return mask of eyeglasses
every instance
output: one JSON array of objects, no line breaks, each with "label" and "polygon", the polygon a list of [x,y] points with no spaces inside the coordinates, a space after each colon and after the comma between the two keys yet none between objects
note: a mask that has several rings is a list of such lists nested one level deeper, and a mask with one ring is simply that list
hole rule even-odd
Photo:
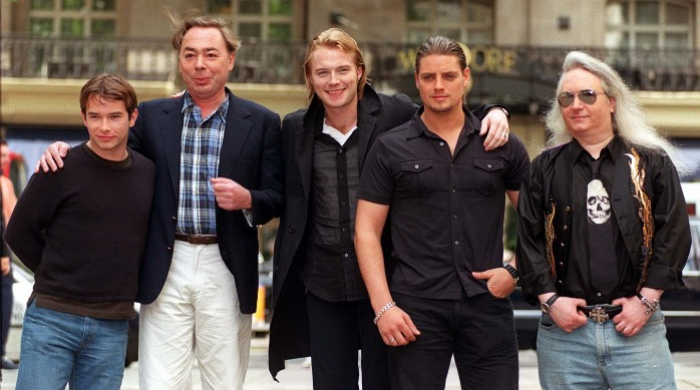
[{"label": "eyeglasses", "polygon": [[563,92],[558,95],[558,102],[560,106],[564,108],[568,107],[573,104],[576,96],[578,97],[580,101],[588,105],[593,105],[597,99],[597,95],[602,94],[607,94],[604,92],[597,92],[591,89],[585,89],[579,91],[575,94],[571,91],[567,91]]}]

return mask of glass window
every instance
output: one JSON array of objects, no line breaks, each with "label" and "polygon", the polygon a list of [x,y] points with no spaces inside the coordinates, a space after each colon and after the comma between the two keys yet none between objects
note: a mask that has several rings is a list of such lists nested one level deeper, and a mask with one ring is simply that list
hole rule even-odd
[{"label": "glass window", "polygon": [[659,34],[655,33],[636,33],[636,46],[645,49],[655,49],[659,47],[658,43],[659,39]]},{"label": "glass window", "polygon": [[84,26],[85,24],[83,19],[71,18],[66,18],[61,20],[61,32],[63,35],[74,36],[82,36],[85,32]]},{"label": "glass window", "polygon": [[226,16],[232,19],[237,35],[244,39],[249,38],[283,40],[291,40],[293,36],[295,23],[299,23],[294,20],[294,4],[302,0],[207,0],[210,12]]},{"label": "glass window", "polygon": [[689,49],[693,47],[693,38],[695,34],[695,2],[688,0],[661,0],[657,1],[639,0],[610,0],[606,6],[606,23],[607,27],[605,42],[607,48],[644,48],[648,49],[668,47],[673,48],[683,47]]},{"label": "glass window", "polygon": [[269,0],[269,15],[287,15],[292,16],[292,0]]},{"label": "glass window", "polygon": [[438,29],[435,34],[439,35],[444,36],[452,39],[458,41],[460,40],[460,30],[458,29],[453,29],[446,28],[444,29]]},{"label": "glass window", "polygon": [[494,0],[409,0],[407,4],[407,15],[406,40],[410,43],[422,42],[426,37],[438,34],[447,36],[461,42],[469,44],[476,43],[493,43],[493,24]]},{"label": "glass window", "polygon": [[94,0],[93,6],[93,10],[98,11],[115,11],[115,0]]},{"label": "glass window", "polygon": [[407,39],[408,43],[417,44],[421,43],[433,34],[431,29],[423,29],[418,28],[408,31]]},{"label": "glass window", "polygon": [[262,2],[259,0],[239,0],[239,10],[240,14],[245,15],[260,15],[262,12]]},{"label": "glass window", "polygon": [[215,14],[230,14],[232,9],[230,0],[209,0],[209,6],[208,8],[210,13]]},{"label": "glass window", "polygon": [[686,34],[680,33],[667,33],[665,38],[666,48],[689,48],[689,36]]},{"label": "glass window", "polygon": [[62,0],[62,9],[65,10],[81,10],[84,8],[85,4],[85,0]]},{"label": "glass window", "polygon": [[114,36],[117,32],[116,10],[117,0],[32,0],[29,14],[31,34],[44,36],[49,35],[62,35],[70,37],[109,36]]},{"label": "glass window", "polygon": [[54,8],[54,1],[52,0],[32,0],[31,7],[32,10],[53,10]]},{"label": "glass window", "polygon": [[268,36],[270,39],[283,40],[290,40],[292,33],[292,28],[291,24],[287,23],[271,23],[269,26]]},{"label": "glass window", "polygon": [[260,23],[239,23],[239,34],[241,37],[245,37],[262,38],[262,27]]},{"label": "glass window", "polygon": [[53,19],[47,18],[31,18],[30,23],[30,30],[33,35],[44,36],[50,36],[53,32],[54,27],[53,26]]},{"label": "glass window", "polygon": [[116,31],[115,24],[115,20],[108,20],[94,19],[91,24],[91,34],[94,36],[114,36]]},{"label": "glass window", "polygon": [[641,1],[636,3],[636,9],[635,20],[637,24],[644,25],[655,25],[659,23],[659,2]]},{"label": "glass window", "polygon": [[470,22],[479,22],[477,23],[492,22],[493,12],[493,0],[472,0],[468,2],[467,15],[467,21]]},{"label": "glass window", "polygon": [[462,20],[461,11],[461,7],[460,0],[439,0],[437,4],[437,19],[446,23],[453,22],[458,22]]},{"label": "glass window", "polygon": [[666,19],[666,23],[670,25],[685,25],[689,24],[690,16],[688,12],[688,8],[677,4],[669,3],[667,6]]},{"label": "glass window", "polygon": [[409,0],[407,6],[407,19],[410,21],[427,21],[432,19],[432,5],[430,0]]}]

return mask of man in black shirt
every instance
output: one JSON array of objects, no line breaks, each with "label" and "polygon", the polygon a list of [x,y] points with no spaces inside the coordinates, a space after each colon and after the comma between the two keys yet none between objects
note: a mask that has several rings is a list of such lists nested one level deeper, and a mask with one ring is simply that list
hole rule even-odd
[{"label": "man in black shirt", "polygon": [[[377,136],[409,120],[417,109],[405,95],[389,96],[375,92],[368,82],[362,54],[355,40],[342,30],[331,28],[320,33],[309,43],[305,63],[306,81],[311,101],[308,108],[287,115],[282,123],[285,170],[285,209],[281,218],[274,254],[274,311],[270,331],[269,364],[273,378],[284,366],[284,360],[311,355],[314,389],[358,389],[358,347],[362,352],[362,389],[388,389],[386,348],[372,322],[374,315],[358,268],[354,243],[354,233],[356,194],[365,157]],[[489,135],[484,142],[490,150],[506,143],[507,118],[501,110],[495,109],[488,113]]]},{"label": "man in black shirt", "polygon": [[80,105],[84,122],[89,134],[89,141],[77,147],[64,161],[64,169],[54,173],[35,173],[17,203],[5,235],[8,244],[23,263],[35,273],[35,282],[24,318],[17,389],[63,389],[68,382],[71,388],[119,389],[122,381],[128,333],[128,320],[134,316],[133,305],[137,295],[138,270],[145,247],[155,175],[154,164],[141,155],[127,148],[129,129],[137,119],[136,95],[132,86],[118,75],[100,75],[87,82],[81,90]]},{"label": "man in black shirt", "polygon": [[566,57],[557,91],[557,99],[547,116],[547,124],[552,133],[549,149],[536,158],[522,188],[519,205],[518,264],[525,297],[531,304],[540,303],[543,313],[537,341],[540,381],[544,389],[583,389],[602,388],[625,389],[675,389],[673,364],[665,335],[663,316],[658,309],[662,292],[683,286],[682,272],[690,247],[689,222],[674,160],[677,151],[645,121],[628,88],[615,71],[603,62],[581,52],[572,52]]},{"label": "man in black shirt", "polygon": [[[530,163],[524,145],[514,136],[504,147],[486,153],[478,133],[481,123],[463,104],[469,73],[464,52],[456,42],[444,37],[434,37],[421,44],[416,57],[415,80],[424,104],[409,122],[378,137],[368,157],[360,184],[356,228],[356,245],[360,267],[376,315],[374,320],[385,343],[389,346],[389,372],[392,389],[443,389],[451,359],[454,354],[462,388],[518,389],[518,355],[511,303],[505,297],[515,289],[514,279],[502,265],[503,249],[503,221],[506,193],[513,204],[517,204],[518,189]],[[384,225],[389,216],[395,266],[389,290],[380,241]]]}]

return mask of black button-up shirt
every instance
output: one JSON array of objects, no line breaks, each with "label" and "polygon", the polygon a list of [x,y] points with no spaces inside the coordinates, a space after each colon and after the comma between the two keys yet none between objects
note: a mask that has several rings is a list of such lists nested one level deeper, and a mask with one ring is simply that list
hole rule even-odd
[{"label": "black button-up shirt", "polygon": [[330,302],[355,301],[367,298],[367,292],[361,277],[354,246],[354,228],[356,205],[356,194],[359,183],[358,130],[356,130],[342,146],[329,135],[317,131],[314,148],[313,190],[310,205],[309,228],[305,237],[306,245],[306,261],[303,278],[306,288],[316,295]]},{"label": "black button-up shirt", "polygon": [[[591,284],[591,273],[589,255],[589,242],[586,197],[587,199],[587,188],[592,176],[587,159],[593,159],[578,142],[573,140],[568,151],[572,169],[572,193],[573,221],[571,229],[570,253],[566,276],[562,282],[560,290],[563,295],[585,299],[589,304],[604,303],[610,303],[616,298],[634,295],[636,287],[633,267],[617,222],[615,213],[611,206],[611,217],[615,254],[620,282],[608,297],[594,289]],[[601,162],[599,177],[608,194],[612,195],[612,186],[616,163],[629,163],[622,158],[624,145],[615,137],[601,152],[600,158]],[[554,181],[554,186],[561,182]]]},{"label": "black button-up shirt", "polygon": [[484,282],[472,278],[471,271],[481,271],[502,266],[503,244],[503,221],[506,190],[518,190],[521,182],[529,167],[529,160],[524,146],[514,135],[505,146],[487,153],[483,147],[483,138],[479,136],[480,121],[465,108],[466,119],[453,155],[446,141],[427,129],[420,117],[423,111],[422,107],[409,122],[379,137],[371,150],[363,170],[358,197],[371,202],[390,206],[391,234],[394,247],[393,256],[396,266],[390,286],[392,291],[414,296],[436,299],[461,299],[463,290],[469,297],[489,291]]}]

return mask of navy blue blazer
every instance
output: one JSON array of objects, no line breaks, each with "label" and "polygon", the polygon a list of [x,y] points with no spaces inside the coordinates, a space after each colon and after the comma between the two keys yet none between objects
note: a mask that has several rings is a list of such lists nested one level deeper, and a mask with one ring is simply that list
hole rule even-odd
[{"label": "navy blue blazer", "polygon": [[[242,314],[254,313],[256,309],[258,282],[258,263],[257,258],[259,249],[257,228],[281,213],[283,190],[281,136],[279,115],[256,103],[237,97],[227,88],[229,96],[229,106],[219,165],[219,177],[230,178],[251,191],[252,199],[253,228],[249,225],[242,211],[226,211],[217,206],[216,215],[217,233],[221,255],[226,265],[234,276]],[[130,131],[128,145],[154,162],[156,166],[156,176],[153,205],[151,211],[147,243],[140,269],[137,301],[144,304],[152,303],[158,296],[165,282],[172,259],[176,225],[179,187],[181,140],[183,121],[182,109],[184,97],[159,99],[143,102],[138,107],[139,115],[134,126]]]}]

